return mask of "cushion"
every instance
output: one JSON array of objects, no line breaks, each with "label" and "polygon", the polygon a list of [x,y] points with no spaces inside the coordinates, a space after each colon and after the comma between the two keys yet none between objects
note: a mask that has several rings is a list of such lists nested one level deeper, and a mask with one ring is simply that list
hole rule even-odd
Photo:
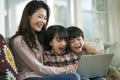
[{"label": "cushion", "polygon": [[104,45],[102,39],[98,38],[90,38],[92,39],[87,39],[85,40],[85,44],[87,44],[93,46],[98,50],[102,52],[103,50],[104,52]]},{"label": "cushion", "polygon": [[13,56],[12,55],[9,48],[8,47],[2,35],[0,35],[0,80],[18,80],[17,77],[17,71]]},{"label": "cushion", "polygon": [[113,53],[114,55],[113,60],[112,58],[111,66],[116,67],[120,67],[120,43],[116,42],[114,43],[112,44],[114,45],[112,45],[104,51],[106,52],[104,53]]},{"label": "cushion", "polygon": [[104,49],[110,48],[109,47],[113,44],[109,42],[108,42],[104,42]]}]

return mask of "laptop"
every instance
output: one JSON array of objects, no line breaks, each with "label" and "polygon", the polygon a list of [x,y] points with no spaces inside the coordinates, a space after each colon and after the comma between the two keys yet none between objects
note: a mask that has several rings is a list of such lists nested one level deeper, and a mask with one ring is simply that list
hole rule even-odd
[{"label": "laptop", "polygon": [[114,55],[115,54],[98,54],[96,55],[83,55],[81,56],[77,71],[78,74],[82,77],[90,78],[102,76],[106,76],[104,75],[106,74],[111,63],[112,59]]}]

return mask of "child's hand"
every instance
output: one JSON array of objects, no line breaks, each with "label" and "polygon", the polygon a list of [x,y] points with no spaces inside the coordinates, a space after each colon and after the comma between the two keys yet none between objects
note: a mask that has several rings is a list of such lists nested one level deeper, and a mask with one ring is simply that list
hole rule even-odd
[{"label": "child's hand", "polygon": [[93,46],[86,44],[85,43],[83,48],[87,51],[86,52],[89,54],[99,54],[101,52],[98,50]]}]

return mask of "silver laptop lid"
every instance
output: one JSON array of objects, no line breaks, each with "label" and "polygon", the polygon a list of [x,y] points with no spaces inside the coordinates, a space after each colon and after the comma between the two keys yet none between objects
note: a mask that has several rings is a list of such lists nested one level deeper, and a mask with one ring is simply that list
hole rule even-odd
[{"label": "silver laptop lid", "polygon": [[95,55],[82,55],[80,59],[80,62],[78,66],[77,73],[81,74],[79,75],[87,78],[97,77],[100,76],[104,76],[106,73],[109,67],[114,54],[99,54]]}]

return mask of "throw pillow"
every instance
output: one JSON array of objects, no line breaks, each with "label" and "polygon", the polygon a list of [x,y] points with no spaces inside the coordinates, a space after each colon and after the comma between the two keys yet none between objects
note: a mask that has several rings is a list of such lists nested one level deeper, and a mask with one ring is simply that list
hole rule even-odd
[{"label": "throw pillow", "polygon": [[114,45],[112,45],[104,51],[106,52],[104,53],[113,53],[114,55],[113,60],[112,58],[111,66],[116,67],[120,67],[120,43],[116,42],[114,43],[112,44]]},{"label": "throw pillow", "polygon": [[0,80],[18,80],[17,77],[17,71],[13,56],[12,55],[9,48],[8,48],[7,44],[4,39],[2,35],[0,35]]},{"label": "throw pillow", "polygon": [[90,38],[92,39],[87,39],[85,40],[85,44],[87,44],[93,46],[97,49],[102,52],[104,49],[104,45],[102,39],[98,38]]}]

